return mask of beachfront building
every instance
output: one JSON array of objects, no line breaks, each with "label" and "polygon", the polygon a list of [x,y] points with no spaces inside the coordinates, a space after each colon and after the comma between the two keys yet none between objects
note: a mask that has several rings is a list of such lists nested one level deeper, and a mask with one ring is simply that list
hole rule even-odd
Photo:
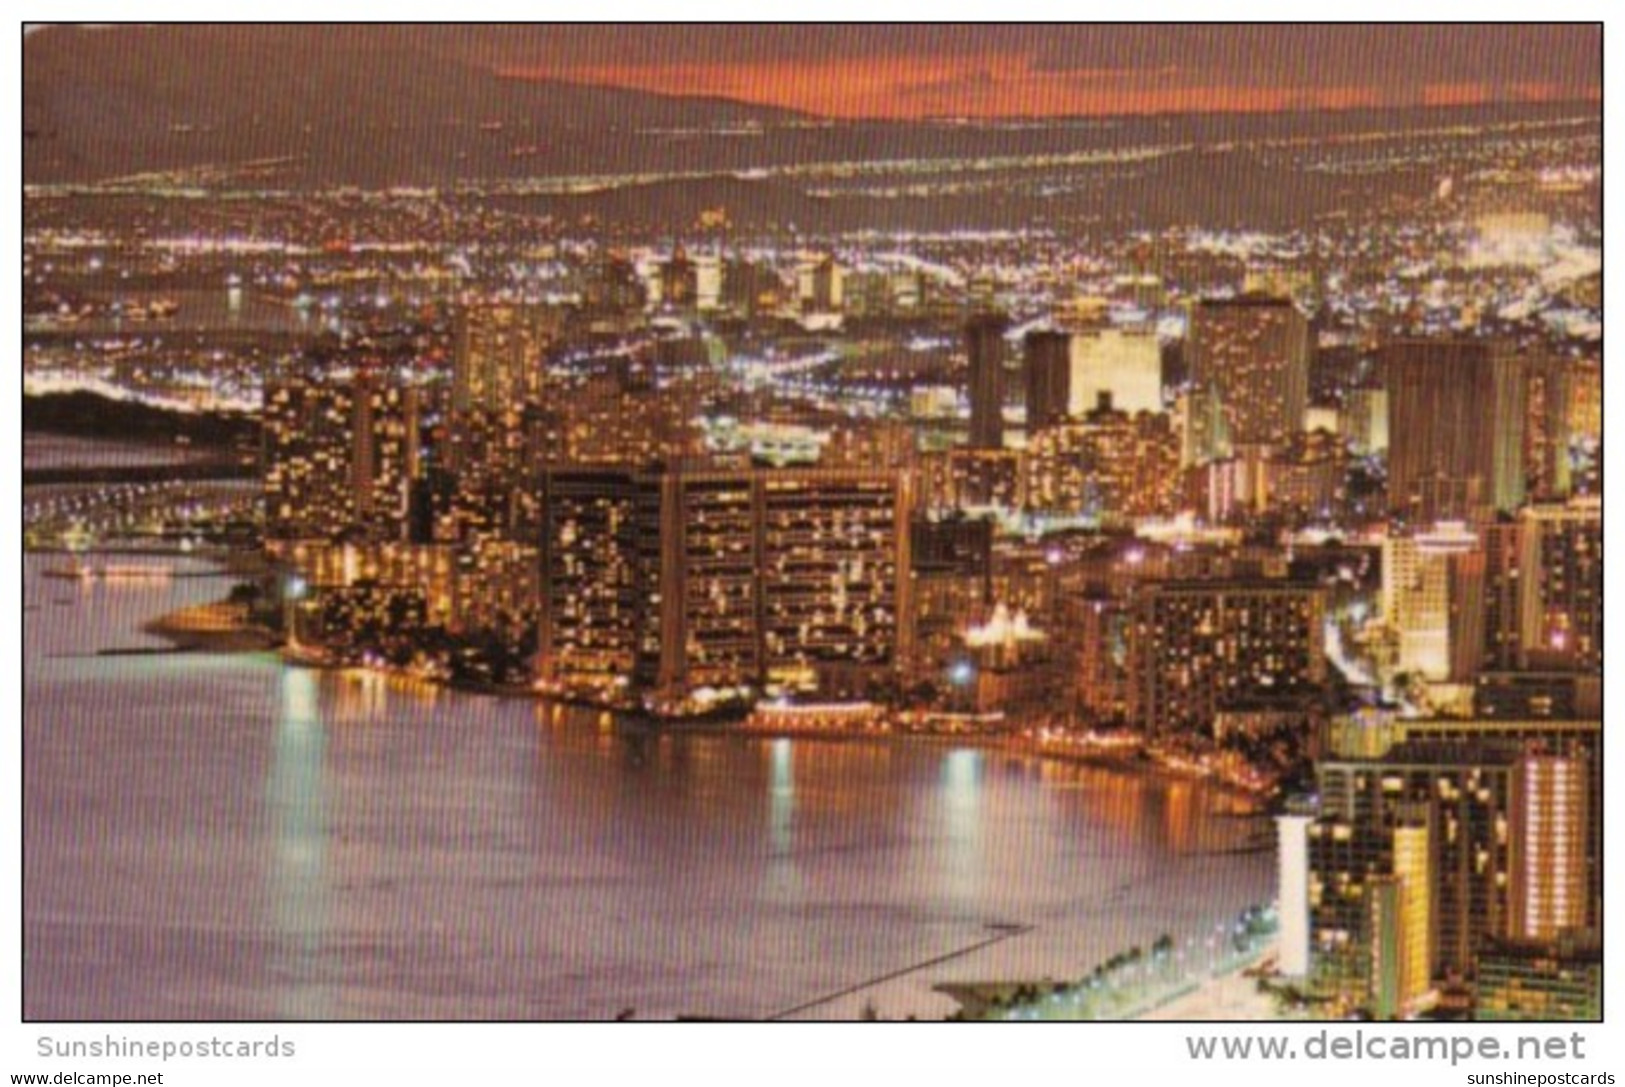
[{"label": "beachfront building", "polygon": [[673,470],[565,469],[548,472],[544,491],[543,610],[538,657],[540,679],[550,688],[618,703],[645,701],[664,712],[687,713],[776,693],[817,691],[823,697],[858,697],[898,680],[909,642],[909,489],[907,476],[889,471],[815,469],[686,471]]}]

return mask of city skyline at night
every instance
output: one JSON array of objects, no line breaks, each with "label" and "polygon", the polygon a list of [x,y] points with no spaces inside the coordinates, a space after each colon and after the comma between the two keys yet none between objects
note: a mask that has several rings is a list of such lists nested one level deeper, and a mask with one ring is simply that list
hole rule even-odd
[{"label": "city skyline at night", "polygon": [[[46,26],[24,38],[25,1017],[42,1020],[752,1019],[1106,1020],[1597,1019],[1602,931],[1602,203],[1600,27],[1581,25],[956,26]],[[86,781],[73,770],[83,751],[110,756]]]}]

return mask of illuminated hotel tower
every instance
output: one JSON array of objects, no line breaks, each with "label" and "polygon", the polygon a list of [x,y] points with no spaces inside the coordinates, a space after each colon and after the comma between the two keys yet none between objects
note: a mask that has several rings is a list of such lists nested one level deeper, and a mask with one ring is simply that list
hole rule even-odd
[{"label": "illuminated hotel tower", "polygon": [[537,662],[538,677],[544,685],[609,702],[629,702],[634,674],[645,659],[659,660],[661,631],[660,480],[636,472],[607,469],[550,470],[544,477],[543,494],[541,618]]},{"label": "illuminated hotel tower", "polygon": [[1533,669],[1600,673],[1602,625],[1602,528],[1600,499],[1584,498],[1562,505],[1528,506],[1518,516],[1518,567],[1522,574],[1518,594],[1516,642],[1523,666]]},{"label": "illuminated hotel tower", "polygon": [[537,516],[534,499],[538,489],[539,436],[549,428],[543,414],[546,349],[559,328],[559,311],[544,306],[484,302],[459,305],[454,312],[453,375],[447,437],[440,463],[456,477],[456,521],[459,533],[468,538],[498,536],[528,543],[534,539]]},{"label": "illuminated hotel tower", "polygon": [[1451,675],[1451,574],[1455,558],[1478,551],[1478,535],[1461,522],[1445,522],[1424,531],[1402,534],[1394,532],[1383,540],[1380,608],[1384,624],[1398,636],[1397,671],[1412,673],[1437,682]]},{"label": "illuminated hotel tower", "polygon": [[[1289,299],[1251,294],[1231,299],[1199,300],[1190,311],[1187,349],[1191,379],[1199,395],[1216,399],[1230,443],[1237,445],[1282,445],[1303,429],[1308,396],[1308,372],[1312,343],[1307,320]],[[1197,450],[1197,461],[1211,459],[1223,450]]]},{"label": "illuminated hotel tower", "polygon": [[1372,925],[1375,965],[1373,981],[1374,1011],[1378,1018],[1389,1019],[1411,1012],[1431,989],[1432,883],[1430,868],[1430,832],[1428,826],[1403,826],[1393,829],[1393,874],[1373,878]]},{"label": "illuminated hotel tower", "polygon": [[1584,758],[1553,756],[1529,756],[1522,762],[1513,781],[1511,913],[1511,934],[1514,938],[1548,940],[1586,925],[1588,888],[1587,840],[1589,811],[1587,772]]},{"label": "illuminated hotel tower", "polygon": [[909,477],[895,472],[855,470],[694,471],[584,469],[547,472],[544,494],[544,613],[537,665],[545,684],[628,704],[645,696],[656,709],[678,713],[754,698],[765,691],[817,691],[821,696],[855,697],[895,679],[908,650]]},{"label": "illuminated hotel tower", "polygon": [[1514,777],[1519,771],[1520,753],[1514,744],[1436,742],[1398,744],[1378,758],[1349,758],[1335,753],[1317,760],[1315,774],[1323,815],[1367,833],[1403,821],[1406,812],[1426,811],[1438,833],[1431,852],[1432,976],[1461,978],[1472,974],[1477,952],[1487,939],[1506,937],[1509,932],[1510,816]]},{"label": "illuminated hotel tower", "polygon": [[1324,597],[1318,587],[1280,580],[1258,579],[1241,581],[1167,581],[1150,586],[1138,603],[1129,651],[1141,728],[1152,734],[1191,732],[1213,736],[1219,712],[1245,708],[1289,710],[1303,706],[1325,680],[1327,664],[1324,651]]},{"label": "illuminated hotel tower", "polygon": [[907,474],[861,470],[808,470],[757,473],[761,512],[762,636],[766,683],[783,689],[811,688],[848,698],[893,675],[909,652],[909,515],[913,504]]},{"label": "illuminated hotel tower", "polygon": [[1520,510],[1516,519],[1482,524],[1483,552],[1479,560],[1452,571],[1452,652],[1457,658],[1453,670],[1459,679],[1470,680],[1481,672],[1505,673],[1532,672],[1600,677],[1602,622],[1602,530],[1600,501],[1588,495],[1561,505],[1535,505]]},{"label": "illuminated hotel tower", "polygon": [[1398,1018],[1416,1009],[1430,990],[1431,931],[1430,844],[1433,832],[1426,809],[1404,809],[1392,825],[1357,825],[1339,818],[1320,819],[1309,827],[1309,888],[1311,943],[1310,990],[1344,1010],[1363,1009],[1382,1019]]},{"label": "illuminated hotel tower", "polygon": [[267,381],[264,389],[263,416],[264,493],[267,540],[329,539],[355,530],[376,541],[404,540],[409,524],[408,499],[419,473],[420,390],[361,372],[351,377],[303,378]]},{"label": "illuminated hotel tower", "polygon": [[809,255],[804,257],[798,268],[797,277],[798,298],[806,311],[819,313],[839,313],[843,307],[843,270],[831,255]]}]

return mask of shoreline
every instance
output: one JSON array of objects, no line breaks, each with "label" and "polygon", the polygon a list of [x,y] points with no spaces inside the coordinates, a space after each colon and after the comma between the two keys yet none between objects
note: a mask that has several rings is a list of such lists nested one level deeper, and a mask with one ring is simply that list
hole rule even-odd
[{"label": "shoreline", "polygon": [[1266,947],[1227,969],[1215,973],[1175,992],[1139,1011],[1132,1020],[1143,1022],[1207,1022],[1282,1021],[1269,994],[1259,988],[1259,969],[1269,964],[1274,949]]},{"label": "shoreline", "polygon": [[[142,625],[142,631],[166,639],[179,651],[229,653],[275,652],[284,665],[334,671],[358,667],[384,675],[431,684],[464,694],[554,703],[614,715],[624,728],[648,735],[699,735],[764,740],[807,740],[842,743],[865,742],[951,745],[1178,781],[1200,781],[1258,804],[1258,814],[1267,814],[1273,794],[1228,779],[1221,774],[1203,773],[1165,763],[1140,744],[1060,745],[1014,731],[988,732],[860,727],[768,726],[750,724],[748,711],[724,717],[664,719],[634,708],[612,706],[545,693],[524,685],[461,682],[419,675],[403,670],[330,661],[317,652],[293,650],[276,631],[248,622],[248,608],[225,599],[168,612]],[[257,561],[239,553],[212,556],[222,576],[247,574],[257,569]]]},{"label": "shoreline", "polygon": [[261,652],[276,648],[281,641],[270,629],[247,622],[245,606],[222,600],[175,610],[148,621],[141,626],[142,632],[162,638],[172,643],[177,651],[232,653]]},{"label": "shoreline", "polygon": [[[749,741],[802,739],[844,743],[867,741],[890,745],[900,740],[935,748],[963,747],[1017,757],[1092,766],[1114,773],[1175,781],[1192,781],[1194,776],[1161,766],[1135,748],[1069,750],[1017,733],[986,734],[889,728],[852,729],[748,726],[741,720],[662,721],[651,716],[546,696],[527,687],[430,681],[449,690],[615,714],[617,732],[652,737],[674,734],[726,737]],[[952,1000],[934,987],[966,976],[1026,978],[1061,974],[1072,953],[1052,933],[1036,947],[1026,946],[1036,938],[1029,930],[1021,940],[989,930],[986,940],[944,952],[954,962],[917,963],[891,974],[858,980],[831,993],[809,993],[806,999],[776,1013],[792,1020],[855,1019],[870,1005],[878,1007],[885,1019],[912,1017],[925,1021],[941,1021],[953,1014]],[[273,653],[286,665],[336,672],[356,670],[353,666],[326,661],[313,654],[297,657],[272,630],[249,623],[249,609],[224,599],[174,610],[143,623],[141,629],[198,652]],[[1216,779],[1208,779],[1215,788],[1244,797],[1247,817],[1257,819],[1265,816],[1267,799],[1232,790]],[[404,669],[369,668],[368,672],[383,677],[425,682]],[[1234,802],[1214,797],[1222,808]]]}]

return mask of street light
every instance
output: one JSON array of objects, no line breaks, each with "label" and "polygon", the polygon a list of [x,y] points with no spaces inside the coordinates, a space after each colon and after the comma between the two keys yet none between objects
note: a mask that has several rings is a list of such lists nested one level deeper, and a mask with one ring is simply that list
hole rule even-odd
[{"label": "street light", "polygon": [[298,649],[297,621],[298,617],[298,604],[308,595],[308,584],[304,578],[297,574],[290,574],[284,582],[283,593],[285,615],[284,624],[288,632],[289,648]]}]

